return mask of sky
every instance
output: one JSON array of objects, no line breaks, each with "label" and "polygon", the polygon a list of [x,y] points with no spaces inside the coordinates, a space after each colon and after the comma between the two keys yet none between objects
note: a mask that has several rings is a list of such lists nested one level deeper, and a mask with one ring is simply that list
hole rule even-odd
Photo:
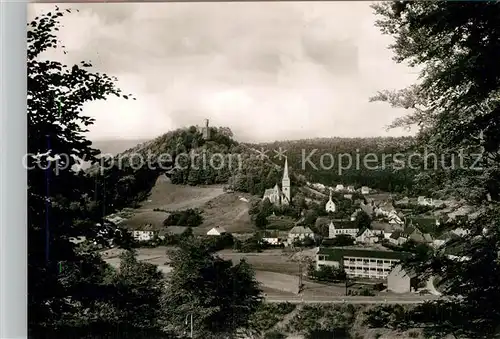
[{"label": "sky", "polygon": [[[69,6],[80,10],[64,16],[59,36],[66,48],[67,54],[49,50],[44,57],[60,60],[70,65],[86,60],[92,61],[95,70],[118,77],[118,86],[125,92],[135,95],[135,101],[114,98],[104,101],[91,102],[84,107],[84,113],[97,119],[87,135],[92,140],[153,138],[176,128],[203,123],[206,117],[212,126],[229,126],[238,141],[257,142],[322,137],[356,137],[409,135],[405,130],[386,131],[386,126],[406,112],[383,103],[370,103],[368,99],[379,90],[403,88],[417,81],[416,71],[392,60],[393,53],[388,48],[393,38],[382,35],[374,23],[376,19],[369,2],[348,2],[160,3],[81,4],[59,5],[63,10]],[[55,4],[29,4],[29,18],[54,9]]]}]

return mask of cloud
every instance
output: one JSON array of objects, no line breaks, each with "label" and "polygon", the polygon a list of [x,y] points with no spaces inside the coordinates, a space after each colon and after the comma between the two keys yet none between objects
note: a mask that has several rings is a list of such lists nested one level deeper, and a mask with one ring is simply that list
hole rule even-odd
[{"label": "cloud", "polygon": [[[369,103],[367,98],[379,90],[405,87],[417,79],[405,66],[394,64],[387,46],[391,41],[373,26],[375,18],[367,2],[284,3],[280,2],[256,3],[168,3],[74,4],[81,11],[67,16],[60,36],[67,48],[69,54],[54,53],[50,56],[71,63],[91,59],[96,70],[118,76],[120,87],[126,92],[132,92],[138,99],[132,103],[116,99],[89,104],[84,111],[97,119],[89,134],[92,139],[153,137],[180,126],[202,123],[203,118],[209,118],[212,124],[232,127],[238,139],[257,141],[303,137],[388,135],[383,128],[403,112],[381,104]],[[54,7],[46,4],[29,4],[31,16]]]}]

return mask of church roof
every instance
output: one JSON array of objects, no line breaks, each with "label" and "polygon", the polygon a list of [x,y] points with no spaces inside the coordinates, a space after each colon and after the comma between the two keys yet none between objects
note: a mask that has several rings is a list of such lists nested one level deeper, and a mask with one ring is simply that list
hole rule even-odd
[{"label": "church roof", "polygon": [[287,178],[289,177],[288,172],[288,165],[287,158],[285,158],[284,170],[283,174],[283,178]]}]

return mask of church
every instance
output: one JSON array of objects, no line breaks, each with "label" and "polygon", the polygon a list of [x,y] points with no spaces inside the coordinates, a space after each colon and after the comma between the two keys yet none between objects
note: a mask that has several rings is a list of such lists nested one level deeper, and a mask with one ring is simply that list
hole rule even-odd
[{"label": "church", "polygon": [[271,203],[278,206],[289,205],[291,199],[290,194],[290,181],[288,173],[288,168],[287,157],[285,160],[284,171],[282,181],[282,186],[281,190],[277,183],[273,188],[265,190],[262,200],[268,198]]},{"label": "church", "polygon": [[327,212],[334,213],[336,210],[336,206],[332,199],[332,192],[330,188],[330,194],[329,199],[325,206],[326,213]]}]

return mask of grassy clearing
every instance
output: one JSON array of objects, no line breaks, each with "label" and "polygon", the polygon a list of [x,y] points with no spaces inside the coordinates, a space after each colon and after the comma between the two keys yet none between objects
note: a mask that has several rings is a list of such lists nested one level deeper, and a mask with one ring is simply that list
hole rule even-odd
[{"label": "grassy clearing", "polygon": [[249,204],[245,199],[249,199],[251,197],[247,194],[235,193],[226,193],[209,200],[200,207],[203,212],[203,223],[193,231],[197,234],[204,234],[213,227],[220,226],[224,227],[228,232],[235,233],[252,233],[257,230],[251,221],[250,215],[248,214]]}]

